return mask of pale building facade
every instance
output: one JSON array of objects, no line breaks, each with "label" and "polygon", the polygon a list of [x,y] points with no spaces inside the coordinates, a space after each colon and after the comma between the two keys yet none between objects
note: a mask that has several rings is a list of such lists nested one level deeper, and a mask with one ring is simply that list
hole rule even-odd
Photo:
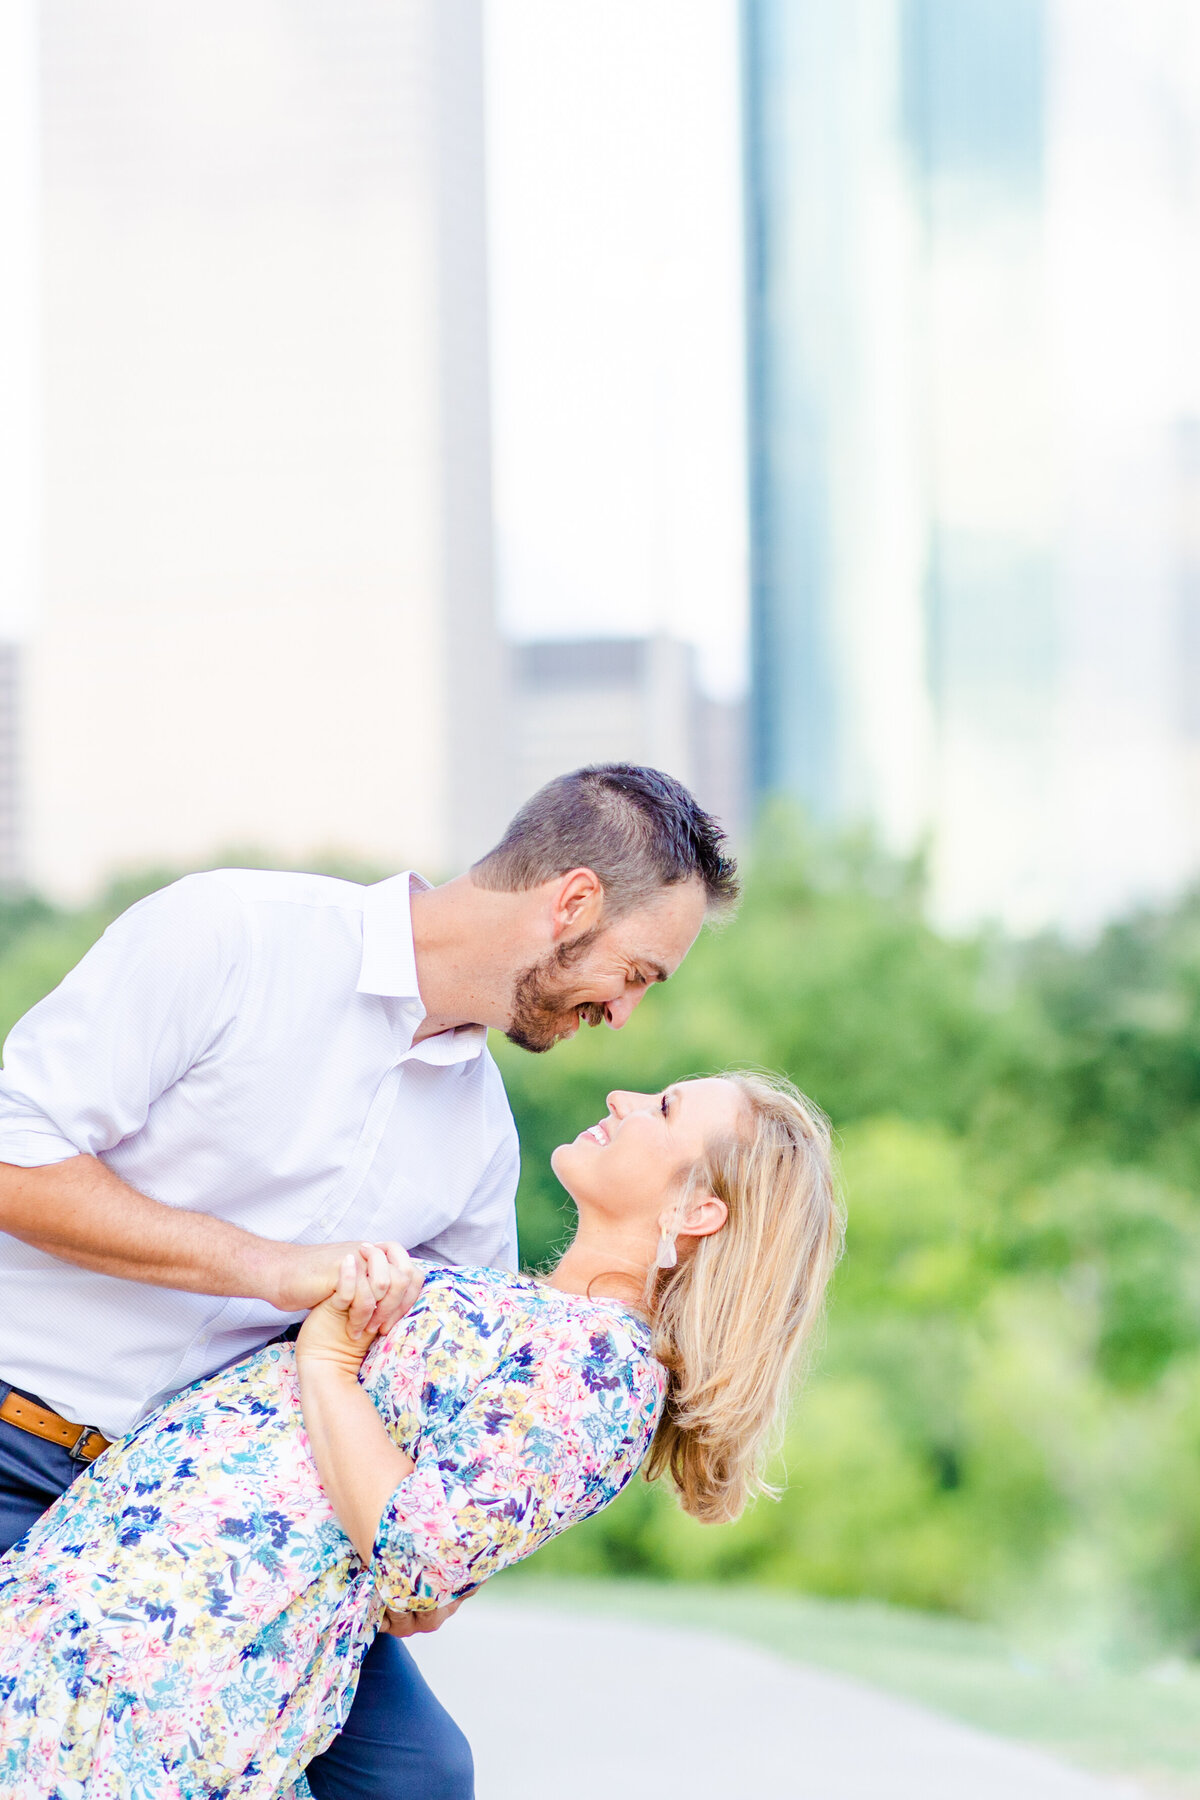
[{"label": "pale building facade", "polygon": [[412,861],[436,874],[457,868],[491,841],[509,799],[499,645],[493,622],[480,0],[205,0],[203,7],[148,0],[45,0],[41,8],[42,433],[45,449],[43,587],[29,654],[25,804],[27,877],[58,897],[80,896],[113,871],[149,863],[187,865],[242,848],[297,862],[331,852],[390,868]]},{"label": "pale building facade", "polygon": [[514,809],[555,775],[592,763],[627,762],[664,769],[692,789],[703,806],[718,816],[736,842],[746,828],[745,706],[714,699],[698,687],[696,647],[665,634],[639,637],[531,641],[512,647]]}]

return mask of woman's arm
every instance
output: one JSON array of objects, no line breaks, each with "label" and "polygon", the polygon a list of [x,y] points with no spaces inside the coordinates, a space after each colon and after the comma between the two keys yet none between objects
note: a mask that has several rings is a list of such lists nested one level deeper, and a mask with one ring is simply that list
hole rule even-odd
[{"label": "woman's arm", "polygon": [[542,1544],[608,1503],[632,1475],[645,1451],[658,1406],[658,1386],[651,1364],[621,1336],[590,1324],[571,1341],[518,1341],[453,1414],[418,1444],[415,1470],[405,1476],[385,1503],[374,1544],[372,1570],[387,1607],[415,1615],[434,1612],[535,1551]]},{"label": "woman's arm", "polygon": [[296,1350],[303,1416],[320,1478],[340,1522],[361,1558],[369,1564],[383,1511],[400,1482],[414,1470],[414,1461],[393,1443],[370,1397],[358,1382],[358,1370],[376,1333],[369,1328],[378,1300],[404,1282],[407,1295],[402,1311],[408,1311],[420,1291],[422,1276],[411,1263],[405,1271],[393,1249],[390,1257],[377,1247],[362,1246],[366,1267],[360,1270],[353,1255],[344,1257],[335,1293],[308,1316],[298,1336]]}]

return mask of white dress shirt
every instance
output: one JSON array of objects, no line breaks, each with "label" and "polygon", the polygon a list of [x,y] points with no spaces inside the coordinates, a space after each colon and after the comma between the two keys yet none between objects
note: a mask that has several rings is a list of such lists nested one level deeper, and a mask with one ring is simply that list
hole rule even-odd
[{"label": "white dress shirt", "polygon": [[[390,1238],[434,1261],[516,1267],[517,1133],[482,1027],[464,1027],[412,1043],[424,1013],[418,990],[410,913],[410,872],[368,887],[317,875],[225,870],[189,876],[134,906],[117,920],[60,985],[17,1023],[6,1042],[0,1085],[0,1161],[35,1167],[90,1152],[138,1190],[166,1204],[213,1215],[266,1237],[299,1243]],[[0,1232],[0,1380],[29,1391],[70,1419],[119,1436],[165,1396],[255,1348],[296,1319],[259,1300],[212,1298],[120,1280],[60,1261]]]}]

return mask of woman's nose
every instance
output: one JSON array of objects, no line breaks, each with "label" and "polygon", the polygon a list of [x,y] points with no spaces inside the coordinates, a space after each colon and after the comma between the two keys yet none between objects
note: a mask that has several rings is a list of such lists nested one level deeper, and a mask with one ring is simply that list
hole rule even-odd
[{"label": "woman's nose", "polygon": [[654,1102],[654,1096],[615,1089],[607,1095],[607,1107],[620,1120],[633,1110],[649,1110]]}]

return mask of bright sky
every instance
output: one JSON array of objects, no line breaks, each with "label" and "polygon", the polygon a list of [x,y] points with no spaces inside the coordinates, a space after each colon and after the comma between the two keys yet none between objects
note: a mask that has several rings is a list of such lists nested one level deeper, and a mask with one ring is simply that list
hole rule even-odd
[{"label": "bright sky", "polygon": [[746,549],[736,0],[486,0],[495,471],[500,603],[505,624],[519,636],[671,631],[701,645],[704,684],[722,695],[739,692],[745,678]]}]

